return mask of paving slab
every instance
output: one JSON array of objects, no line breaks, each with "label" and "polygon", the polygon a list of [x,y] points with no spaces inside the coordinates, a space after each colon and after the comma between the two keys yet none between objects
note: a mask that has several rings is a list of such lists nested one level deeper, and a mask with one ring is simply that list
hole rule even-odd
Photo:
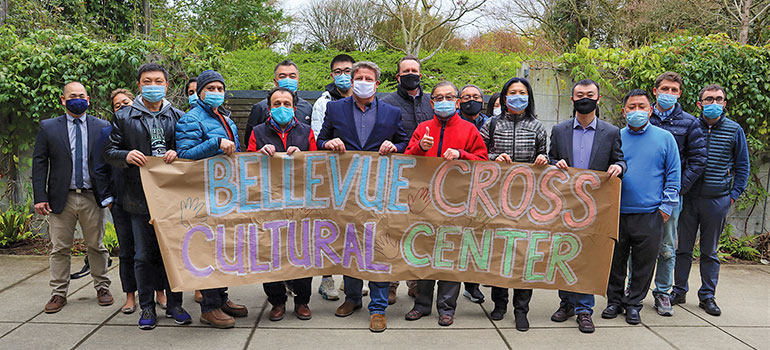
[{"label": "paving slab", "polygon": [[267,348],[285,347],[295,349],[339,349],[344,348],[369,349],[486,349],[507,349],[506,345],[495,330],[487,329],[454,329],[451,327],[439,330],[429,330],[417,329],[411,330],[389,329],[382,333],[373,333],[366,329],[305,329],[301,330],[289,329],[257,329],[254,334],[247,349],[259,350]]},{"label": "paving slab", "polygon": [[672,349],[671,345],[644,327],[610,327],[599,330],[592,334],[582,334],[576,329],[556,329],[550,327],[546,328],[532,329],[526,332],[520,332],[514,329],[503,329],[501,332],[513,349],[625,349]]},{"label": "paving slab", "polygon": [[94,329],[98,326],[91,325],[69,324],[38,324],[26,323],[0,339],[0,348],[5,349],[44,349],[48,350],[63,349],[71,349],[83,338]]},{"label": "paving slab", "polygon": [[236,328],[223,330],[208,328],[201,328],[178,326],[159,326],[150,331],[140,331],[136,327],[116,325],[105,325],[87,339],[77,349],[94,349],[98,350],[111,349],[182,349],[243,349],[252,330]]},{"label": "paving slab", "polygon": [[0,322],[0,337],[2,337],[8,333],[15,328],[22,324],[23,323],[9,322]]},{"label": "paving slab", "polygon": [[2,269],[2,273],[0,273],[0,290],[3,290],[24,279],[38,273],[43,273],[48,274],[45,271],[49,266],[48,258],[40,256],[16,256],[0,255],[0,266],[7,267]]},{"label": "paving slab", "polygon": [[[125,299],[121,297],[119,282],[119,269],[113,268],[107,273],[112,282],[110,287],[115,301],[113,305],[109,306],[102,306],[98,305],[96,292],[90,283],[86,285],[81,289],[76,291],[68,296],[67,303],[61,311],[51,314],[41,313],[28,322],[35,323],[60,323],[91,324],[96,325],[100,324],[116,313],[124,303]],[[89,276],[82,278],[92,280]]]},{"label": "paving slab", "polygon": [[722,330],[740,339],[756,349],[765,350],[770,350],[770,327],[722,327]]},{"label": "paving slab", "polygon": [[724,349],[729,349],[733,350],[742,349],[752,349],[750,347],[726,333],[715,327],[650,327],[650,329],[658,334],[681,350]]}]

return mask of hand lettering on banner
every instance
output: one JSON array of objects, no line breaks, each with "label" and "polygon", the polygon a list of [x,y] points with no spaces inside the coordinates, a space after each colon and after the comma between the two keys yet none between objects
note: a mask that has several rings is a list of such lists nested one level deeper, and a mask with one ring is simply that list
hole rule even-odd
[{"label": "hand lettering on banner", "polygon": [[415,195],[409,193],[407,202],[410,208],[410,212],[414,214],[421,214],[428,206],[431,202],[430,192],[427,187],[421,187]]},{"label": "hand lettering on banner", "polygon": [[205,202],[201,201],[197,198],[188,197],[187,199],[180,202],[180,223],[186,227],[189,228],[197,224],[202,223],[207,221],[208,217],[205,212],[202,212],[202,210],[205,206]]},{"label": "hand lettering on banner", "polygon": [[375,240],[374,250],[387,258],[391,260],[396,258],[399,254],[399,242],[391,238],[388,233],[380,233]]}]

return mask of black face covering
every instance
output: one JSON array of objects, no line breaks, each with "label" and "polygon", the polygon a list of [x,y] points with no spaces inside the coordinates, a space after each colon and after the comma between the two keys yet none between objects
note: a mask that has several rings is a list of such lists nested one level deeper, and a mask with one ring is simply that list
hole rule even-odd
[{"label": "black face covering", "polygon": [[586,97],[573,102],[573,105],[576,111],[581,114],[586,114],[590,113],[596,109],[597,105],[597,100]]},{"label": "black face covering", "polygon": [[473,116],[477,114],[481,111],[483,103],[474,100],[470,100],[472,101],[462,102],[460,105],[461,110],[465,115],[469,116]]},{"label": "black face covering", "polygon": [[419,87],[420,83],[420,76],[416,74],[406,74],[400,76],[400,84],[404,89],[409,90],[413,90]]}]

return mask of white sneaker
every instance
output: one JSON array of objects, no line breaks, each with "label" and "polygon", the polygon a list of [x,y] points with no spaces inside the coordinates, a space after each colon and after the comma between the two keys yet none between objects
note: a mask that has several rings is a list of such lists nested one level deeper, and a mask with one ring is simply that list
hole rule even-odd
[{"label": "white sneaker", "polygon": [[333,278],[329,277],[323,278],[318,290],[319,294],[321,294],[324,299],[329,300],[339,300],[339,294],[335,287]]}]

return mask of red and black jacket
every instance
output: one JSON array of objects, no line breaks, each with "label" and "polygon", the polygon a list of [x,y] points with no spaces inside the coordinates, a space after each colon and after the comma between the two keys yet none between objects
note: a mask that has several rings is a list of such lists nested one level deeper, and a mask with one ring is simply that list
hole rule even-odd
[{"label": "red and black jacket", "polygon": [[265,122],[254,127],[249,140],[247,151],[251,152],[255,152],[261,149],[265,145],[270,144],[274,146],[277,152],[286,152],[287,149],[292,146],[298,147],[300,151],[313,151],[317,150],[316,141],[311,126],[303,123],[298,123],[295,118],[291,122],[289,126],[286,130],[281,130],[270,118]]}]

